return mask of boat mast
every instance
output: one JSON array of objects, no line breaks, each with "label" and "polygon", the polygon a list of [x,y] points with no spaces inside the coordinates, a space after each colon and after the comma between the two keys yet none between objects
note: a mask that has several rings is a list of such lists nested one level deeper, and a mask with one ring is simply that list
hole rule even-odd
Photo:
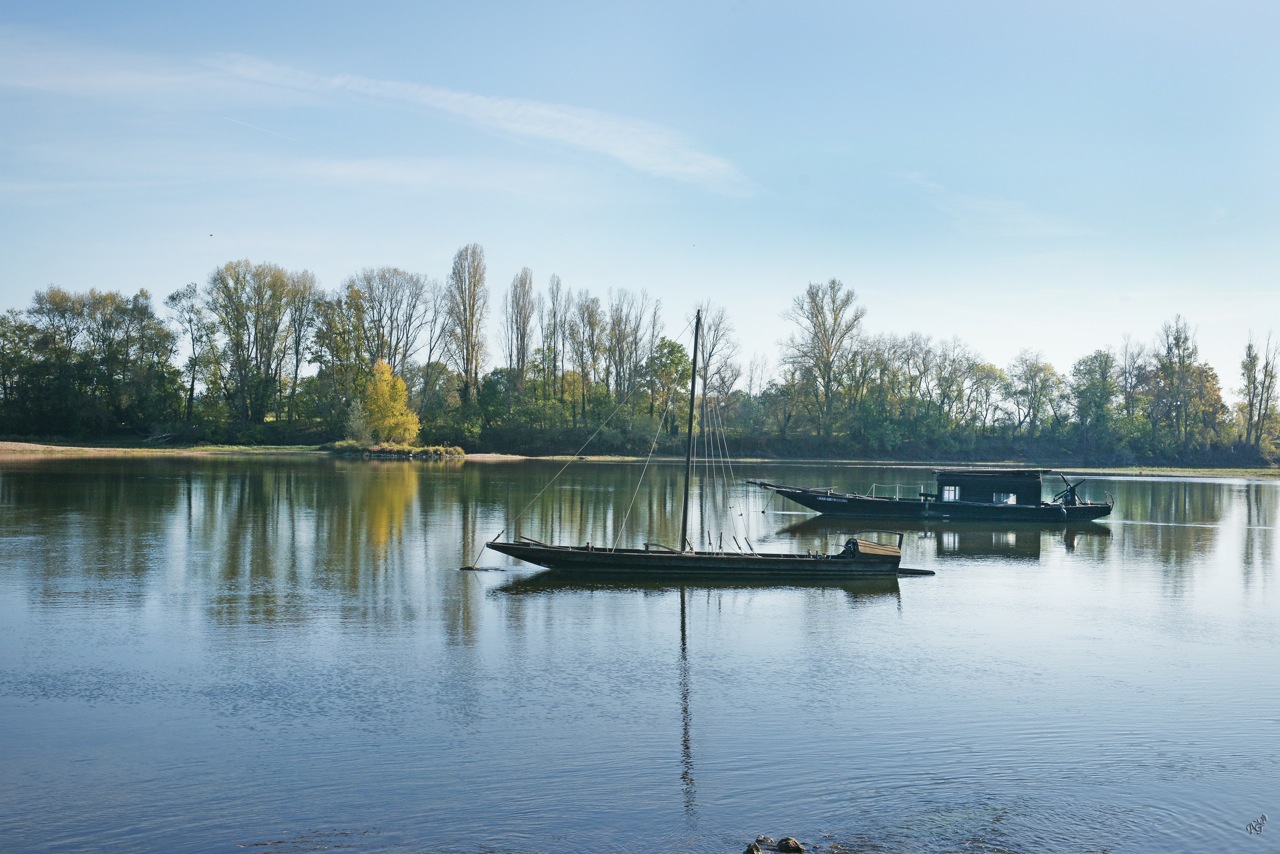
[{"label": "boat mast", "polygon": [[691,471],[694,440],[694,402],[698,365],[698,354],[701,320],[701,313],[700,308],[696,313],[692,357],[692,366],[689,397],[688,424],[688,440],[687,444],[680,544],[680,552],[686,551],[689,544],[687,534]]}]

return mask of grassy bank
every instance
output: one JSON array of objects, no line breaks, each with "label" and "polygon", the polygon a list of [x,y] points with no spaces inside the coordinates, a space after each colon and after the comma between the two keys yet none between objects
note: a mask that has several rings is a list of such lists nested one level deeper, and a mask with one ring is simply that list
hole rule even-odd
[{"label": "grassy bank", "polygon": [[[262,446],[202,444],[187,446],[76,444],[48,444],[0,441],[0,456],[189,456],[212,455],[278,455],[291,456],[337,454],[358,457],[392,458],[397,457],[465,458],[472,461],[513,461],[532,458],[526,456],[489,453],[466,455],[460,448],[439,446],[419,447],[383,444],[367,446],[348,441],[320,445]],[[737,464],[786,465],[822,464],[852,467],[905,467],[932,470],[938,468],[973,466],[1018,468],[1034,467],[1095,476],[1251,478],[1280,479],[1280,467],[1234,468],[1161,467],[1155,466],[1101,467],[1029,463],[1025,461],[907,462],[888,460],[855,460],[754,458],[733,460]],[[644,458],[607,455],[576,458],[593,462],[635,462]],[[535,458],[551,461],[566,461],[576,459],[571,454]],[[669,462],[683,457],[661,457]]]},{"label": "grassy bank", "polygon": [[183,446],[72,444],[47,444],[24,442],[0,442],[0,456],[27,456],[164,457],[228,455],[277,456],[300,456],[331,455],[418,458],[459,458],[465,455],[459,448],[382,445],[367,446],[352,442],[333,443],[328,445],[259,446],[202,444]]}]

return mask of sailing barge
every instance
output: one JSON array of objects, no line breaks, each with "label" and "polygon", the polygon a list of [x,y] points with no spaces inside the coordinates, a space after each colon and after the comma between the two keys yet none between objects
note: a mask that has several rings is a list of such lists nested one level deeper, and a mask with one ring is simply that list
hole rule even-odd
[{"label": "sailing barge", "polygon": [[1083,501],[1077,491],[1084,479],[1073,484],[1059,473],[1066,487],[1049,501],[1042,500],[1044,477],[1055,473],[1046,469],[1003,469],[963,468],[935,470],[936,492],[919,492],[919,497],[886,497],[821,488],[780,485],[765,481],[750,482],[805,507],[823,514],[882,519],[939,519],[1012,522],[1079,523],[1095,520],[1111,514],[1113,502],[1108,494],[1106,502]]},{"label": "sailing barge", "polygon": [[867,536],[878,532],[859,532],[847,540],[844,549],[836,555],[813,554],[678,550],[651,545],[644,549],[549,545],[525,538],[512,542],[488,542],[488,548],[521,560],[551,569],[599,573],[616,572],[662,576],[679,574],[737,581],[754,580],[784,580],[811,581],[825,579],[843,580],[869,575],[933,575],[928,571],[900,568],[902,533],[890,532],[897,540],[891,543],[877,541]]},{"label": "sailing barge", "polygon": [[712,578],[726,582],[749,580],[779,582],[843,581],[871,576],[934,575],[930,570],[905,570],[900,567],[903,534],[891,532],[897,542],[889,543],[860,535],[875,532],[860,532],[848,538],[842,551],[834,555],[806,553],[760,553],[748,544],[748,551],[697,551],[688,538],[689,498],[694,438],[693,423],[702,313],[696,313],[691,377],[689,390],[688,437],[685,465],[680,547],[647,545],[644,549],[551,545],[522,536],[513,541],[490,540],[485,546],[494,551],[553,570],[571,570],[577,573],[642,574],[655,577]]}]

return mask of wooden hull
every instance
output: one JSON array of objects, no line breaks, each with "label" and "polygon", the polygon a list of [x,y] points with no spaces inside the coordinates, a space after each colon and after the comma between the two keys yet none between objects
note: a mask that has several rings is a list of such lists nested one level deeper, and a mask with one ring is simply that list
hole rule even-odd
[{"label": "wooden hull", "polygon": [[900,595],[898,575],[879,574],[837,578],[801,578],[789,577],[729,578],[711,573],[681,573],[675,576],[651,573],[605,572],[545,569],[516,577],[494,590],[507,595],[540,595],[570,591],[624,591],[663,592],[689,589],[698,590],[755,590],[778,587],[807,589],[838,590],[853,598],[875,598]]},{"label": "wooden hull", "polygon": [[822,489],[784,486],[760,482],[759,485],[811,510],[828,515],[889,519],[998,521],[1007,522],[1077,523],[1095,520],[1110,514],[1112,505],[1104,503],[1081,503],[1069,506],[1060,502],[1033,504],[996,504],[960,501],[939,501],[927,498],[919,499],[882,498]]},{"label": "wooden hull", "polygon": [[901,574],[934,574],[926,571],[900,569],[901,553],[899,548],[860,541],[859,554],[850,557],[800,554],[732,554],[717,552],[680,552],[661,550],[621,549],[595,549],[587,546],[579,547],[557,546],[526,542],[495,542],[487,543],[488,548],[526,562],[552,569],[594,573],[650,574],[654,576],[682,576],[723,579],[733,581],[753,579],[837,580],[870,576],[895,576]]}]

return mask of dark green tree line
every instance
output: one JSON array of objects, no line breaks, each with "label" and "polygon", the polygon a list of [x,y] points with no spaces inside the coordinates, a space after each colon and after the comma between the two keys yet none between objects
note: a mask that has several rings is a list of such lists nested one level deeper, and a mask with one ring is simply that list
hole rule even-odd
[{"label": "dark green tree line", "polygon": [[[472,243],[457,250],[446,283],[391,267],[361,269],[330,293],[309,273],[241,259],[213,270],[204,285],[187,284],[165,299],[172,328],[156,315],[146,292],[73,294],[53,286],[36,294],[29,308],[0,315],[0,423],[9,435],[111,436],[180,434],[193,438],[264,441],[339,439],[357,422],[371,388],[405,388],[405,406],[417,416],[423,443],[523,452],[571,452],[598,431],[598,452],[643,453],[656,441],[664,451],[678,448],[690,356],[684,346],[664,334],[660,304],[643,293],[612,289],[603,299],[585,288],[569,289],[553,274],[540,294],[530,268],[518,270],[499,300],[500,365],[486,371],[490,299],[483,247]],[[704,340],[698,422],[722,426],[732,449],[740,453],[917,459],[1067,459],[1105,463],[1187,462],[1248,464],[1270,460],[1277,451],[1277,347],[1270,339],[1244,346],[1236,408],[1225,406],[1221,379],[1201,358],[1192,326],[1178,315],[1146,344],[1130,341],[1082,356],[1063,374],[1033,350],[1023,350],[1005,367],[994,366],[958,339],[938,341],[917,333],[869,335],[862,326],[867,312],[853,289],[832,278],[798,293],[786,314],[793,331],[780,342],[772,378],[762,363],[741,369],[728,311],[703,304]]]}]

